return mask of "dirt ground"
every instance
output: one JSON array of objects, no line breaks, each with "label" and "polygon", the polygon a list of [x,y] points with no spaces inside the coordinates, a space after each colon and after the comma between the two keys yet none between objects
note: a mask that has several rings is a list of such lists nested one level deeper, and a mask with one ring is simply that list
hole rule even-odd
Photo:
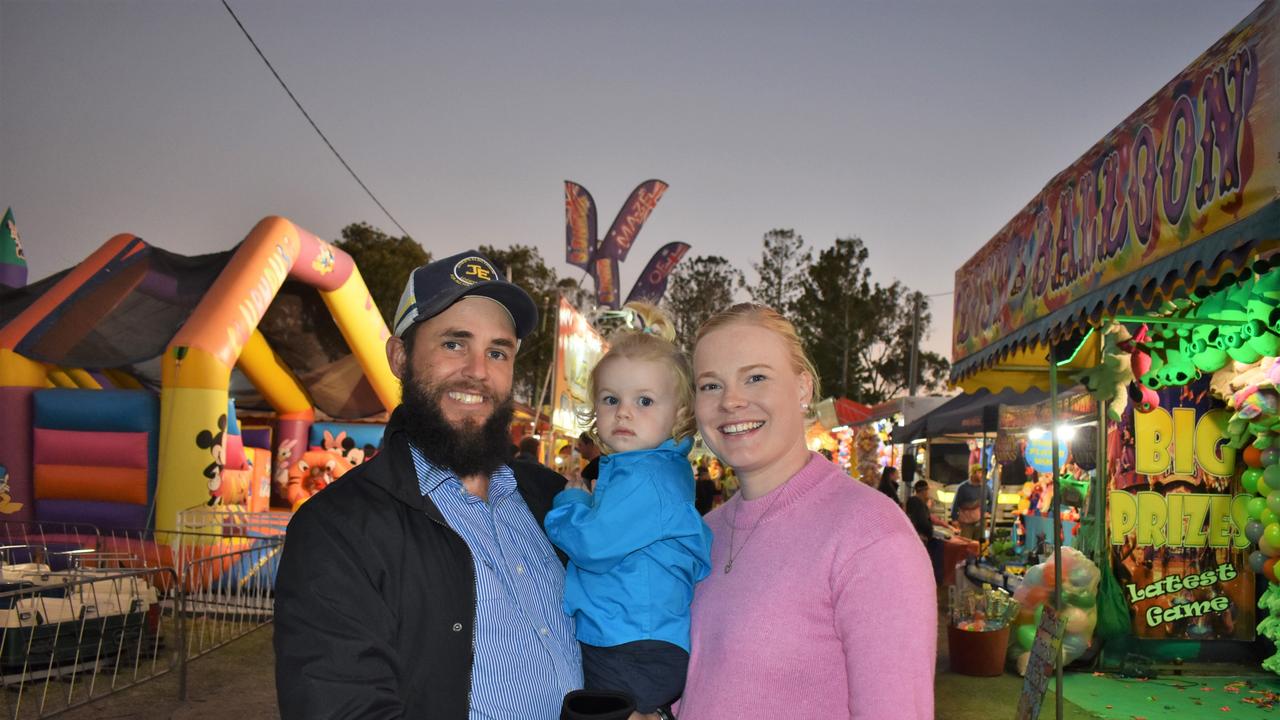
[{"label": "dirt ground", "polygon": [[[128,720],[141,719],[204,720],[254,720],[280,717],[276,708],[273,673],[272,626],[268,625],[191,663],[189,670],[188,700],[179,702],[177,675],[172,673],[88,705],[56,716],[70,720]],[[1023,680],[1012,673],[990,678],[970,677],[949,672],[944,631],[941,635],[936,687],[936,720],[986,720],[993,717],[1013,717]],[[1063,717],[1067,720],[1087,720],[1096,716],[1066,702]],[[1044,702],[1043,718],[1053,717],[1054,698],[1051,692]]]},{"label": "dirt ground", "polygon": [[191,662],[188,667],[188,698],[185,702],[178,699],[178,674],[172,672],[90,704],[56,715],[62,720],[133,720],[137,719],[206,720],[252,720],[278,718],[273,672],[272,625],[268,625]]}]

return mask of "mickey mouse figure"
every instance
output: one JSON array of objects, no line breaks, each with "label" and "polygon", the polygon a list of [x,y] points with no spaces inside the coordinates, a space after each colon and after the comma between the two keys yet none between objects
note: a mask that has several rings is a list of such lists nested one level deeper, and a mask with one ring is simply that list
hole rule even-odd
[{"label": "mickey mouse figure", "polygon": [[359,465],[371,458],[376,449],[372,444],[366,444],[362,446],[358,446],[355,440],[350,437],[346,437],[342,443],[342,454],[352,466]]},{"label": "mickey mouse figure", "polygon": [[215,504],[221,496],[221,470],[225,462],[224,443],[224,434],[227,423],[227,417],[225,413],[217,419],[218,432],[214,433],[209,430],[200,430],[195,439],[196,445],[202,449],[208,450],[213,461],[203,469],[203,474],[208,480],[208,486],[211,497],[209,504]]}]

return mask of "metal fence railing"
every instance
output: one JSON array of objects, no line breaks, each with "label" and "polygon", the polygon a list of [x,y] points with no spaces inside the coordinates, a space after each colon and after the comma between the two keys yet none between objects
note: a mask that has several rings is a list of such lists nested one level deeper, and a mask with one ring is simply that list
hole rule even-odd
[{"label": "metal fence railing", "polygon": [[190,529],[171,531],[106,531],[82,525],[0,522],[0,715],[14,720],[46,717],[93,701],[177,669],[179,699],[186,699],[186,663],[272,621],[273,585],[283,543],[283,525],[274,518],[228,517],[223,512],[192,513]]}]

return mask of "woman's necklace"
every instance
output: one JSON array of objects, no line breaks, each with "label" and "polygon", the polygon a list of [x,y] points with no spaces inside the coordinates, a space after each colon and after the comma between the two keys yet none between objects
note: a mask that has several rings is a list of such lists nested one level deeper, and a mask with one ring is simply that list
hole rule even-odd
[{"label": "woman's necklace", "polygon": [[731,571],[735,560],[741,553],[765,517],[782,493],[779,487],[774,497],[752,526],[747,535],[742,546],[735,551],[734,549],[736,533],[736,520],[742,501],[735,507],[734,514],[731,524],[731,537],[728,561],[724,567],[724,573],[727,574]]}]

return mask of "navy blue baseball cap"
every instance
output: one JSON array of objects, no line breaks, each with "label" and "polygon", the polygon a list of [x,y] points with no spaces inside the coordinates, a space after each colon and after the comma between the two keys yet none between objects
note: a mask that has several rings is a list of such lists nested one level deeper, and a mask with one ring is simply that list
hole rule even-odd
[{"label": "navy blue baseball cap", "polygon": [[467,251],[418,267],[411,274],[395,314],[394,334],[400,338],[415,324],[440,314],[460,299],[467,296],[479,296],[491,299],[502,305],[511,316],[518,339],[522,339],[535,329],[538,321],[538,310],[533,300],[523,289],[507,280],[486,257],[474,251]]}]

